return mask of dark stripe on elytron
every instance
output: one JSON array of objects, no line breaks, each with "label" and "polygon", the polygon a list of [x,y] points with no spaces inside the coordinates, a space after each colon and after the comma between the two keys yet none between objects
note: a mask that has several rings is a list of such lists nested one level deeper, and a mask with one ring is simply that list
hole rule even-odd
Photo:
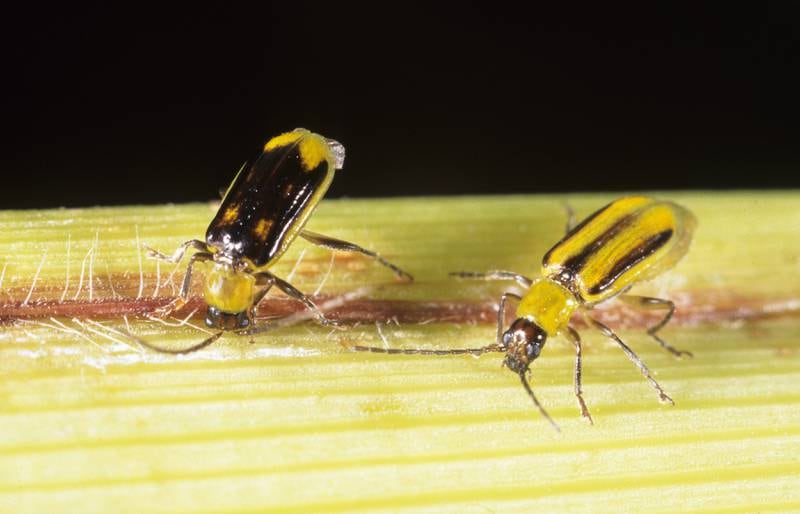
[{"label": "dark stripe on elytron", "polygon": [[673,234],[673,229],[667,229],[649,238],[631,251],[617,262],[607,275],[597,284],[591,287],[587,292],[591,295],[596,295],[601,293],[610,286],[623,274],[635,265],[654,253],[668,242],[671,238]]},{"label": "dark stripe on elytron", "polygon": [[579,223],[579,224],[572,229],[544,255],[542,262],[543,266],[547,266],[549,260],[552,252],[585,226],[599,215],[610,207],[613,202],[612,202],[599,209]]},{"label": "dark stripe on elytron", "polygon": [[569,272],[572,277],[577,276],[585,266],[587,262],[598,250],[604,246],[632,223],[636,216],[629,214],[621,218],[604,232],[602,233],[590,243],[585,246],[580,252],[566,260],[562,265],[562,269]]}]

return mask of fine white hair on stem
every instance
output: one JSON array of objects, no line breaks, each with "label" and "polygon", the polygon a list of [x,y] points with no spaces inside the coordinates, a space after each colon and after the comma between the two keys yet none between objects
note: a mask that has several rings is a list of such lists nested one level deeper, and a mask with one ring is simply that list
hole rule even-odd
[{"label": "fine white hair on stem", "polygon": [[157,316],[148,315],[147,319],[157,322],[165,326],[174,327],[180,327],[188,325],[188,320],[192,317],[198,312],[199,308],[195,308],[186,316],[182,319],[172,317],[171,319],[176,319],[178,322],[169,322]]},{"label": "fine white hair on stem", "polygon": [[160,261],[156,260],[156,277],[154,290],[152,294],[152,298],[157,298],[160,288],[161,273],[160,266]]},{"label": "fine white hair on stem", "polygon": [[64,289],[60,298],[60,302],[63,303],[65,299],[68,292],[70,280],[70,270],[71,248],[71,233],[67,233],[66,252],[66,273]]},{"label": "fine white hair on stem", "polygon": [[40,337],[32,332],[27,330],[23,330],[23,333],[31,339],[37,342],[41,345],[45,343],[45,340]]},{"label": "fine white hair on stem", "polygon": [[331,252],[329,263],[327,270],[322,279],[315,290],[312,294],[312,296],[317,296],[320,292],[324,286],[327,280],[332,272],[335,256],[334,252]]},{"label": "fine white hair on stem", "polygon": [[98,348],[103,352],[108,353],[108,349],[95,341],[82,332],[73,328],[67,326],[55,318],[51,316],[50,320],[58,326],[62,327],[63,331],[70,334],[75,335],[87,341]]},{"label": "fine white hair on stem", "polygon": [[[2,271],[0,271],[0,291],[2,291],[2,287],[4,280],[5,275],[8,264],[8,262],[5,262],[2,268]],[[6,291],[6,295],[11,299],[11,295],[7,292]]]},{"label": "fine white hair on stem", "polygon": [[45,249],[32,281],[31,286],[27,295],[25,299],[22,303],[22,305],[28,305],[29,302],[32,296],[39,276],[47,256],[47,250]]},{"label": "fine white hair on stem", "polygon": [[216,333],[206,328],[199,325],[197,325],[188,321],[189,318],[185,318],[182,322],[182,326],[187,326],[199,331],[203,332],[207,334],[213,334]]},{"label": "fine white hair on stem", "polygon": [[286,282],[292,282],[294,275],[303,259],[307,250],[304,248],[299,255],[292,268],[286,278]]},{"label": "fine white hair on stem", "polygon": [[[324,302],[318,304],[318,308],[323,313],[342,306],[351,301],[365,297],[373,290],[370,286],[365,286],[330,299]],[[292,326],[314,318],[316,314],[308,310],[307,310],[279,319],[272,323],[269,327],[274,328]]]},{"label": "fine white hair on stem", "polygon": [[377,332],[383,343],[384,348],[387,349],[389,348],[389,344],[387,339],[383,332],[382,331],[380,322],[376,320],[375,323],[376,328]]},{"label": "fine white hair on stem", "polygon": [[93,301],[93,289],[94,275],[93,271],[96,255],[99,251],[99,230],[96,230],[95,235],[91,249],[91,255],[89,259],[88,274],[88,289],[89,301]]},{"label": "fine white hair on stem", "polygon": [[81,292],[83,286],[84,278],[84,273],[85,275],[87,261],[90,257],[93,251],[93,247],[90,247],[86,255],[82,261],[81,266],[81,270],[80,272],[78,286],[75,294],[72,300],[77,300]]},{"label": "fine white hair on stem", "polygon": [[107,261],[105,264],[105,266],[107,278],[109,285],[110,291],[111,289],[112,298],[119,298],[119,296],[115,290],[111,276],[109,266]]},{"label": "fine white hair on stem", "polygon": [[141,252],[142,248],[139,233],[138,223],[135,227],[136,253],[137,253],[139,276],[139,287],[136,298],[139,299],[142,297],[144,287],[143,268],[142,257]]},{"label": "fine white hair on stem", "polygon": [[[89,319],[87,319],[85,324],[74,318],[73,321],[84,329],[108,340],[122,345],[139,353],[143,353],[143,349],[138,350],[126,342],[115,337],[108,333],[107,332],[116,333],[120,333],[111,328]],[[106,332],[90,327],[88,324],[90,324],[100,328]]]},{"label": "fine white hair on stem", "polygon": [[156,316],[147,316],[147,319],[165,326],[174,328],[183,327],[189,327],[210,335],[216,333],[209,330],[204,327],[190,323],[189,320],[198,312],[199,308],[193,310],[186,316],[182,319],[171,317],[170,319],[176,320],[175,322],[171,322]]},{"label": "fine white hair on stem", "polygon": [[125,323],[127,332],[130,333],[131,333],[131,329],[127,315],[123,315],[123,319]]},{"label": "fine white hair on stem", "polygon": [[[176,286],[173,280],[174,276],[181,267],[181,263],[176,263],[172,270],[166,277],[163,283],[159,287],[165,287],[169,286],[171,290],[171,294],[174,296],[176,293]],[[160,274],[160,271],[157,267],[157,270]],[[157,265],[160,261],[156,261]]]},{"label": "fine white hair on stem", "polygon": [[[128,336],[132,336],[132,332],[127,315],[123,315],[123,319],[126,327],[127,334],[124,335]],[[144,348],[137,338],[133,337],[134,341],[137,343],[138,347],[142,350],[144,350]]]}]

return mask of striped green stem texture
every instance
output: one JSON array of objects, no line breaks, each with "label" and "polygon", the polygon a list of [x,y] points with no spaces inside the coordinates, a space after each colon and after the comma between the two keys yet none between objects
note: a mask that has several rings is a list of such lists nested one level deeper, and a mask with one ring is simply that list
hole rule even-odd
[{"label": "striped green stem texture", "polygon": [[351,512],[800,512],[800,207],[799,192],[660,193],[692,210],[700,222],[689,254],[675,269],[631,292],[674,299],[678,306],[675,321],[660,333],[674,346],[691,351],[695,358],[677,359],[657,346],[642,329],[654,319],[612,301],[598,313],[640,355],[677,405],[665,405],[615,344],[583,325],[577,326],[584,338],[584,395],[596,425],[583,422],[572,389],[574,350],[567,340],[552,339],[532,368],[531,382],[538,397],[562,429],[558,434],[534,409],[516,377],[500,366],[502,355],[462,356],[383,355],[353,352],[353,345],[440,349],[484,346],[492,342],[498,296],[516,285],[453,280],[448,271],[506,269],[536,277],[542,255],[563,235],[566,202],[582,217],[614,198],[609,195],[469,197],[326,201],[309,221],[309,230],[362,244],[414,274],[416,281],[407,285],[364,256],[329,252],[298,240],[272,270],[328,307],[344,321],[342,328],[326,328],[302,319],[302,308],[279,294],[268,297],[260,317],[296,316],[294,321],[253,337],[227,335],[203,351],[178,357],[142,349],[126,332],[168,347],[188,346],[209,336],[202,322],[201,267],[192,285],[193,301],[177,316],[153,320],[148,314],[175,296],[184,268],[147,259],[145,245],[169,253],[185,240],[202,237],[215,209],[213,204],[0,212],[0,477],[0,512],[162,513]]}]

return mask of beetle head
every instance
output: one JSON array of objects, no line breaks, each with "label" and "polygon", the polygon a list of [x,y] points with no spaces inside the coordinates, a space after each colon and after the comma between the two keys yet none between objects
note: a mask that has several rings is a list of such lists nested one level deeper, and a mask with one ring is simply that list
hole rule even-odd
[{"label": "beetle head", "polygon": [[514,372],[519,373],[527,371],[531,363],[539,356],[547,338],[547,334],[543,329],[530,319],[524,317],[516,319],[503,335],[502,340],[503,347],[506,352],[506,356],[504,360],[504,365]]}]

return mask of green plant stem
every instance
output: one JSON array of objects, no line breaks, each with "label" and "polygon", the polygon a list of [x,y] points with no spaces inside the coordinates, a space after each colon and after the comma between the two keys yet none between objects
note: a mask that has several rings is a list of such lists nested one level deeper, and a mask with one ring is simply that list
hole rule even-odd
[{"label": "green plant stem", "polygon": [[[532,387],[563,431],[556,434],[533,408],[515,376],[500,367],[501,355],[439,357],[376,355],[348,351],[353,344],[437,348],[482,346],[494,338],[493,307],[506,285],[451,280],[448,271],[509,269],[535,277],[542,254],[562,236],[565,199],[583,217],[613,197],[606,195],[324,201],[308,228],[370,247],[415,275],[415,284],[404,284],[366,258],[321,250],[298,240],[273,271],[326,302],[364,287],[364,295],[339,307],[348,319],[346,330],[332,330],[303,322],[250,338],[227,336],[202,352],[178,357],[145,351],[121,333],[128,329],[147,340],[178,347],[206,337],[199,312],[173,327],[146,318],[145,313],[173,296],[183,268],[159,266],[144,257],[143,243],[168,253],[184,240],[202,236],[214,206],[193,205],[0,212],[0,241],[5,251],[0,286],[0,374],[0,512],[588,512],[710,512],[795,511],[800,509],[800,408],[800,326],[796,317],[800,301],[800,193],[737,193],[660,194],[689,207],[701,221],[691,251],[676,269],[635,290],[677,300],[676,321],[661,333],[675,346],[693,351],[695,358],[678,360],[656,346],[640,329],[648,319],[611,304],[604,315],[643,358],[677,405],[660,405],[654,392],[614,344],[584,328],[584,395],[596,425],[583,423],[571,388],[574,352],[567,341],[552,340],[532,369]],[[300,311],[277,297],[268,306]]]}]

